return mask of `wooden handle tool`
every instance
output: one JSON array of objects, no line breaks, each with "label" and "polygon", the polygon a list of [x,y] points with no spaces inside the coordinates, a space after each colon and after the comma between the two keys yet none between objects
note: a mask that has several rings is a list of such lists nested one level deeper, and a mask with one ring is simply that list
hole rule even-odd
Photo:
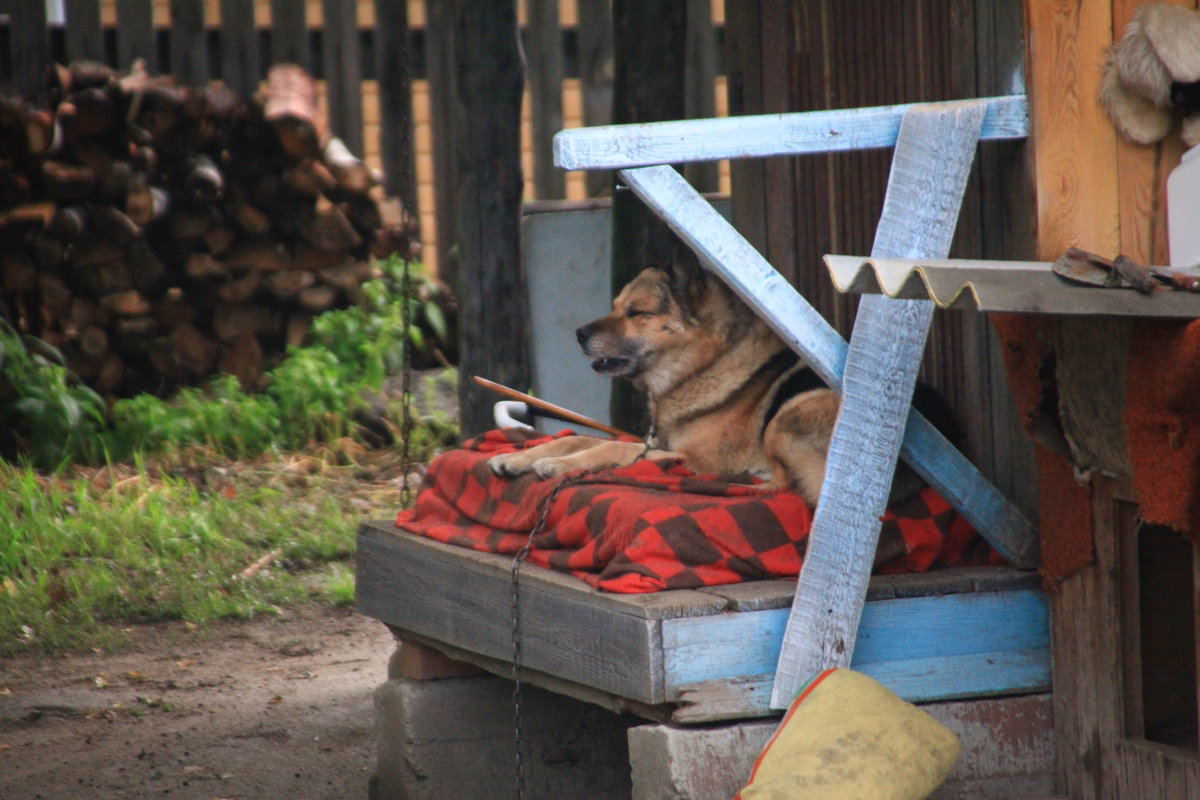
[{"label": "wooden handle tool", "polygon": [[477,385],[513,400],[518,400],[526,403],[534,408],[539,409],[565,421],[577,424],[607,433],[614,436],[626,436],[638,438],[634,435],[603,423],[599,422],[556,405],[478,376],[473,376],[473,380]]}]

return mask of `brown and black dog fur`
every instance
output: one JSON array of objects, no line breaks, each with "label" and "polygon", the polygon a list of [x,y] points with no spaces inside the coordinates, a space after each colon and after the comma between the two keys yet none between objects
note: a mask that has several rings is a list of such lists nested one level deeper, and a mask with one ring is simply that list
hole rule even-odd
[{"label": "brown and black dog fur", "polygon": [[[764,488],[791,488],[815,506],[824,480],[826,457],[839,405],[838,395],[824,386],[783,341],[719,280],[698,269],[646,269],[625,286],[613,303],[613,312],[578,329],[576,335],[595,372],[628,379],[647,393],[655,432],[649,445],[583,436],[564,437],[526,450],[495,456],[488,463],[496,474],[511,477],[531,471],[546,479],[574,470],[626,465],[640,458],[680,458],[691,472],[730,475],[751,473],[767,480]],[[904,468],[893,483],[892,499],[908,495],[922,486],[916,474]]]}]

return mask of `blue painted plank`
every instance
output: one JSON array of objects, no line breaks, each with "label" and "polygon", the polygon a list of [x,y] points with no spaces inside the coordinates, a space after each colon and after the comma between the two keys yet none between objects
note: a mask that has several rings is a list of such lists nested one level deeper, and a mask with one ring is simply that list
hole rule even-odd
[{"label": "blue painted plank", "polygon": [[[557,133],[553,142],[555,163],[563,169],[609,169],[737,158],[778,156],[891,147],[897,142],[902,117],[914,104],[878,107],[634,124],[569,129]],[[981,135],[982,139],[1016,139],[1028,136],[1027,101],[1023,95],[986,98],[988,104]],[[967,100],[935,104],[951,108]]]},{"label": "blue painted plank", "polygon": [[[1040,590],[1024,590],[894,599],[868,602],[864,609],[852,666],[921,661],[927,659],[944,661],[1000,651],[1022,651],[1049,648],[1048,606]],[[665,683],[668,695],[686,685],[774,673],[790,609],[772,609],[689,618],[662,620],[662,641]]]},{"label": "blue painted plank", "polygon": [[1049,647],[1035,649],[974,654],[950,657],[864,664],[852,663],[853,668],[875,678],[904,699],[914,702],[957,699],[1020,692],[1049,690],[1051,683],[1051,664]]}]

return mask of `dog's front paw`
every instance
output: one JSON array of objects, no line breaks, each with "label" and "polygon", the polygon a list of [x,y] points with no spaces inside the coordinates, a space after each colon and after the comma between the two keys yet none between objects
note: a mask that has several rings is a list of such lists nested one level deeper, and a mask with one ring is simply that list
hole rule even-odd
[{"label": "dog's front paw", "polygon": [[487,462],[491,471],[497,476],[509,478],[513,478],[526,473],[530,471],[534,462],[523,450],[493,456]]},{"label": "dog's front paw", "polygon": [[532,469],[537,476],[542,479],[549,479],[561,476],[573,469],[572,462],[565,458],[555,457],[544,457],[535,461],[532,466]]}]

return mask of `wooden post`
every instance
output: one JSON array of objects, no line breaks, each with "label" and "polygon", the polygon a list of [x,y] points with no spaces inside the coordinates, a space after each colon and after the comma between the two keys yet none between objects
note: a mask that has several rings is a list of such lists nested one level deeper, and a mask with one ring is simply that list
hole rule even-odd
[{"label": "wooden post", "polygon": [[[527,302],[520,267],[519,234],[523,182],[520,158],[520,120],[523,80],[515,3],[492,0],[452,0],[459,109],[454,134],[458,181],[454,203],[461,263],[456,287],[460,310],[460,374],[484,376],[516,389],[529,386],[530,378],[526,339]],[[495,426],[492,417],[493,396],[469,380],[459,383],[461,431],[465,438]]]},{"label": "wooden post", "polygon": [[[582,95],[584,126],[606,125],[612,123],[613,77],[613,50],[611,4],[610,0],[577,0],[577,20],[579,77]],[[589,170],[585,176],[586,192],[589,197],[611,194],[613,177],[609,171]]]},{"label": "wooden post", "polygon": [[257,89],[262,73],[259,63],[258,39],[254,4],[240,0],[221,0],[221,76],[224,83],[241,97],[250,97]]},{"label": "wooden post", "polygon": [[385,187],[389,194],[400,198],[414,218],[419,218],[413,133],[413,118],[410,71],[409,30],[406,0],[375,0],[376,27],[375,54],[380,106],[380,151],[385,179]]},{"label": "wooden post", "polygon": [[12,89],[31,101],[38,101],[44,92],[46,70],[50,63],[46,8],[44,2],[32,2],[28,0],[18,0],[1,4],[10,17],[10,35],[9,39],[13,64],[13,82]]},{"label": "wooden post", "polygon": [[453,3],[444,1],[426,4],[425,50],[431,129],[437,252],[434,256],[439,277],[451,286],[457,285],[460,257],[458,249],[457,216],[456,211],[457,167],[454,149],[458,89],[456,76],[455,57],[456,48]]},{"label": "wooden post", "polygon": [[298,3],[293,0],[271,0],[271,63],[294,63],[302,67],[307,71],[312,72],[312,61],[306,13],[306,3]]},{"label": "wooden post", "polygon": [[[842,403],[830,448],[828,466],[782,648],[772,695],[772,707],[787,708],[803,684],[825,668],[849,667],[895,464],[904,438],[905,424],[933,309],[931,300],[893,300],[881,294],[862,298],[843,373]],[[948,253],[983,122],[985,102],[963,106],[916,109],[905,115],[893,160],[886,199],[872,252],[876,256],[944,258]]]},{"label": "wooden post", "polygon": [[554,165],[552,147],[553,136],[563,127],[562,85],[564,76],[559,9],[559,0],[526,0],[527,16],[525,46],[528,85],[530,89],[535,196],[539,199],[556,199],[565,197],[566,187],[565,173]]},{"label": "wooden post", "polygon": [[127,72],[137,58],[145,59],[147,69],[154,73],[158,68],[158,61],[152,0],[116,0],[117,16],[117,68]]},{"label": "wooden post", "polygon": [[[717,72],[717,43],[713,23],[712,0],[688,0],[686,29],[687,53],[685,68],[685,117],[691,119],[707,119],[716,117],[715,81]],[[719,162],[706,161],[688,164],[683,171],[685,176],[700,192],[716,192],[719,188]]]},{"label": "wooden post", "polygon": [[100,3],[95,0],[65,0],[66,21],[65,34],[66,55],[68,62],[83,59],[98,61],[104,61],[103,31],[101,22]]},{"label": "wooden post", "polygon": [[[208,83],[210,76],[208,65],[207,41],[204,14],[204,5],[193,0],[171,0],[170,5],[171,18],[169,48],[170,72],[183,84],[189,86],[202,86]],[[151,72],[155,71],[153,65],[148,65]]]},{"label": "wooden post", "polygon": [[363,131],[362,74],[357,18],[357,0],[323,0],[323,68],[326,87],[330,131],[341,139],[353,153],[361,157],[363,150]]},{"label": "wooden post", "polygon": [[[636,123],[680,119],[684,116],[688,0],[613,0],[615,71],[613,118],[616,124]],[[667,226],[628,191],[614,192],[613,213],[612,281],[614,294],[643,269],[649,267],[666,268],[677,257],[690,257],[677,243]],[[611,398],[611,423],[618,427],[640,433],[648,430],[649,420],[644,395],[625,381],[614,381]]]}]

